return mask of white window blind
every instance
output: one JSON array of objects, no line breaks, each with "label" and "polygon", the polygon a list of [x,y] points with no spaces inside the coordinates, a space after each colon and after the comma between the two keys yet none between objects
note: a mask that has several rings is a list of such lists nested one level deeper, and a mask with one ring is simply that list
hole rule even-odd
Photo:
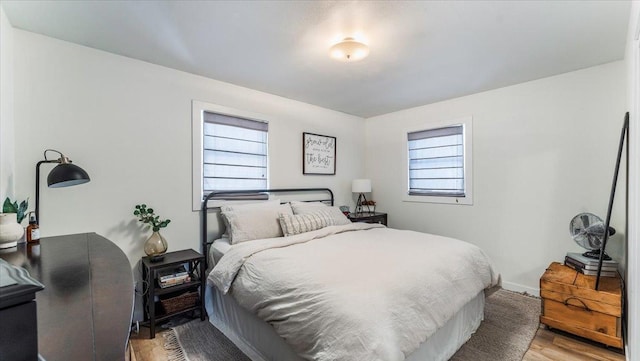
[{"label": "white window blind", "polygon": [[437,196],[450,197],[465,197],[464,150],[464,124],[439,128],[417,131],[408,133],[409,189],[409,195]]},{"label": "white window blind", "polygon": [[203,198],[213,191],[266,189],[268,185],[268,158],[267,154],[268,146],[268,123],[204,111],[203,117]]}]

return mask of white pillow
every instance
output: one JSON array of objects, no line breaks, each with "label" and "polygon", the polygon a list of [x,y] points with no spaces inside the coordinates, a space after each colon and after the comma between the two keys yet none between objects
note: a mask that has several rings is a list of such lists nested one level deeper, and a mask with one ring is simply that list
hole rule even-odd
[{"label": "white pillow", "polygon": [[278,218],[279,214],[292,214],[291,207],[287,204],[280,205],[279,199],[274,201],[237,205],[225,205],[221,207],[221,213],[227,227],[227,231],[230,237],[231,244],[235,244],[251,240],[267,238],[282,237],[283,233]]},{"label": "white pillow", "polygon": [[351,222],[338,207],[329,206],[322,202],[307,202],[291,201],[291,207],[295,215],[313,213],[318,211],[322,211],[327,212],[332,219],[332,225],[341,225],[350,224]]},{"label": "white pillow", "polygon": [[222,212],[225,211],[243,210],[255,208],[268,207],[274,207],[280,205],[281,201],[280,199],[275,199],[264,201],[247,203],[246,201],[238,203],[224,204],[220,206],[221,213],[220,214],[225,226],[225,230],[221,237],[222,238],[228,238],[231,242],[232,238],[231,231],[231,227],[228,222],[227,218],[223,216]]},{"label": "white pillow", "polygon": [[331,216],[328,212],[320,210],[318,211],[305,214],[292,215],[284,214],[279,214],[279,221],[285,237],[320,229],[333,224],[333,220]]},{"label": "white pillow", "polygon": [[222,211],[225,209],[236,210],[240,210],[256,208],[261,208],[277,206],[281,204],[281,199],[272,199],[270,200],[247,203],[245,202],[237,203],[231,203],[237,201],[230,201],[229,204],[224,204],[220,207]]},{"label": "white pillow", "polygon": [[291,201],[290,203],[294,214],[303,214],[312,212],[318,210],[325,209],[329,206],[323,202],[307,202],[295,201]]}]

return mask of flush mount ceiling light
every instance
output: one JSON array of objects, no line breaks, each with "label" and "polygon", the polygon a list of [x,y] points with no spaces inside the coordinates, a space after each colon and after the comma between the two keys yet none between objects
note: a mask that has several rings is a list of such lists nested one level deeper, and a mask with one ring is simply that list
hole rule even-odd
[{"label": "flush mount ceiling light", "polygon": [[347,62],[351,62],[358,61],[366,57],[369,53],[369,49],[367,45],[361,42],[356,41],[353,37],[347,37],[342,40],[334,45],[330,49],[330,56],[334,59]]}]

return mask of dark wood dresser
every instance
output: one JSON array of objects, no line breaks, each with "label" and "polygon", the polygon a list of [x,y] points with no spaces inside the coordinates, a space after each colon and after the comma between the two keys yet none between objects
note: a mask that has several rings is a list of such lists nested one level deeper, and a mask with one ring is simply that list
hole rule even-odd
[{"label": "dark wood dresser", "polygon": [[46,361],[92,360],[125,360],[134,302],[133,287],[134,283],[130,264],[126,256],[119,247],[107,239],[95,233],[70,235],[42,238],[37,245],[21,244],[12,251],[0,253],[0,257],[12,264],[25,268],[31,276],[44,284],[45,288],[36,294],[38,335],[38,351]]}]

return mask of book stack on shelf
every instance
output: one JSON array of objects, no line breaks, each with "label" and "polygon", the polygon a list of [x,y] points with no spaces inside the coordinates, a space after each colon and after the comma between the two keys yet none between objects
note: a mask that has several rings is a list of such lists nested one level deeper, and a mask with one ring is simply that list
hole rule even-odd
[{"label": "book stack on shelf", "polygon": [[191,280],[188,272],[182,264],[181,266],[173,268],[168,268],[159,270],[157,278],[159,286],[162,288],[166,288],[182,284]]},{"label": "book stack on shelf", "polygon": [[[597,275],[599,259],[597,259],[586,257],[579,253],[574,253],[568,252],[565,258],[565,265],[574,269],[577,271],[586,275],[591,275],[595,276]],[[613,260],[603,260],[601,275],[603,277],[618,277],[618,263]]]}]

